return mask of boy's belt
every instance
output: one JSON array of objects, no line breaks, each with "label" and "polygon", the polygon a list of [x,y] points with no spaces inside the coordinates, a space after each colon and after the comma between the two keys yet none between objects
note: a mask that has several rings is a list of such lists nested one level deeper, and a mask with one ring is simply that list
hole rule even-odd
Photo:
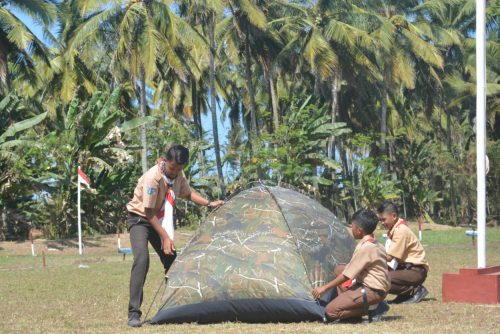
[{"label": "boy's belt", "polygon": [[147,218],[133,212],[128,211],[130,212],[128,212],[128,217],[142,220],[145,222],[148,222]]},{"label": "boy's belt", "polygon": [[409,263],[401,263],[403,264],[398,264],[397,270],[409,270],[413,268],[425,269],[425,267],[424,266],[419,264],[420,265]]}]

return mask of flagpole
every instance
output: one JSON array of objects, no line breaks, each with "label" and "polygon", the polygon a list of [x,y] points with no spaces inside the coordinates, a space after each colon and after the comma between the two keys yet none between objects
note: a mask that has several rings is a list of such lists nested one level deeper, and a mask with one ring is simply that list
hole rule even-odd
[{"label": "flagpole", "polygon": [[79,249],[79,254],[82,255],[82,244],[81,225],[81,194],[80,196],[81,189],[79,177],[77,178],[78,190],[77,201],[78,221],[78,229]]},{"label": "flagpole", "polygon": [[486,264],[485,224],[486,220],[486,162],[485,158],[486,144],[486,83],[485,35],[485,0],[476,0],[476,71],[477,75],[476,82],[476,145],[477,203],[477,254],[478,268],[484,268]]}]

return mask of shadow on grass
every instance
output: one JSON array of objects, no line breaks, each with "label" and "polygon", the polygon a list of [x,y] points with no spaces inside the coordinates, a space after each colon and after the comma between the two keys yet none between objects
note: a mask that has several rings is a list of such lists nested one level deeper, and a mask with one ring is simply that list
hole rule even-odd
[{"label": "shadow on grass", "polygon": [[391,316],[383,316],[383,319],[382,317],[381,322],[388,322],[395,321],[405,318],[402,316],[398,315],[395,315]]},{"label": "shadow on grass", "polygon": [[[46,242],[47,247],[50,248],[56,249],[61,251],[65,248],[73,248],[78,247],[78,242],[73,240],[67,240],[63,239],[63,240],[54,241],[50,241]],[[86,247],[102,247],[104,246],[99,243],[86,240],[84,243],[85,248]]]}]

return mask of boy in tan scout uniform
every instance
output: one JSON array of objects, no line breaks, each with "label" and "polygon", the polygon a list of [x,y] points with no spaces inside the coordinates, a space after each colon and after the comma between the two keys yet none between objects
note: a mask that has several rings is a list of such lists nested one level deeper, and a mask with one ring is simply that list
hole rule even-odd
[{"label": "boy in tan scout uniform", "polygon": [[167,198],[167,191],[172,190],[176,197],[190,200],[197,204],[212,207],[217,207],[225,203],[221,201],[211,202],[190,189],[189,185],[182,170],[189,158],[189,150],[182,145],[174,145],[167,150],[165,155],[158,160],[158,164],[154,166],[141,176],[134,191],[133,198],[127,205],[128,214],[127,222],[134,259],[131,271],[130,284],[130,296],[128,310],[128,326],[137,327],[142,325],[140,318],[142,313],[140,309],[143,298],[143,288],[149,266],[149,261],[148,240],[159,256],[166,273],[175,259],[176,255],[174,244],[165,230],[160,223],[159,212]]},{"label": "boy in tan scout uniform", "polygon": [[380,220],[386,227],[389,230],[388,235],[389,240],[387,250],[388,262],[393,262],[392,269],[390,264],[389,276],[391,280],[391,285],[390,294],[396,294],[397,296],[391,303],[403,303],[407,304],[420,302],[428,293],[427,289],[422,285],[426,279],[429,267],[424,248],[416,236],[407,225],[405,221],[398,216],[397,206],[391,202],[384,202],[378,209],[378,215]]},{"label": "boy in tan scout uniform", "polygon": [[[365,314],[369,315],[370,321],[378,321],[389,308],[387,304],[383,301],[390,287],[388,274],[386,253],[384,247],[375,240],[373,234],[378,222],[377,214],[369,210],[361,209],[352,216],[352,233],[355,239],[361,240],[356,247],[350,262],[346,265],[338,265],[335,271],[336,278],[323,286],[315,288],[312,292],[313,296],[317,299],[329,290],[336,287],[338,294],[325,308],[325,315],[330,320],[341,320],[351,318],[359,318]],[[374,311],[369,311],[369,306],[378,304]]]}]

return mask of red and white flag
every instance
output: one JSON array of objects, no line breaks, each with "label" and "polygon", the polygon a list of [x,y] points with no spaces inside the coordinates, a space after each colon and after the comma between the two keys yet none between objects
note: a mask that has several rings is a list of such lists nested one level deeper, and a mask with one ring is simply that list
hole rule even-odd
[{"label": "red and white flag", "polygon": [[82,171],[80,167],[78,166],[77,170],[78,174],[78,182],[83,184],[90,188],[91,184],[90,185],[90,181],[86,174]]}]

